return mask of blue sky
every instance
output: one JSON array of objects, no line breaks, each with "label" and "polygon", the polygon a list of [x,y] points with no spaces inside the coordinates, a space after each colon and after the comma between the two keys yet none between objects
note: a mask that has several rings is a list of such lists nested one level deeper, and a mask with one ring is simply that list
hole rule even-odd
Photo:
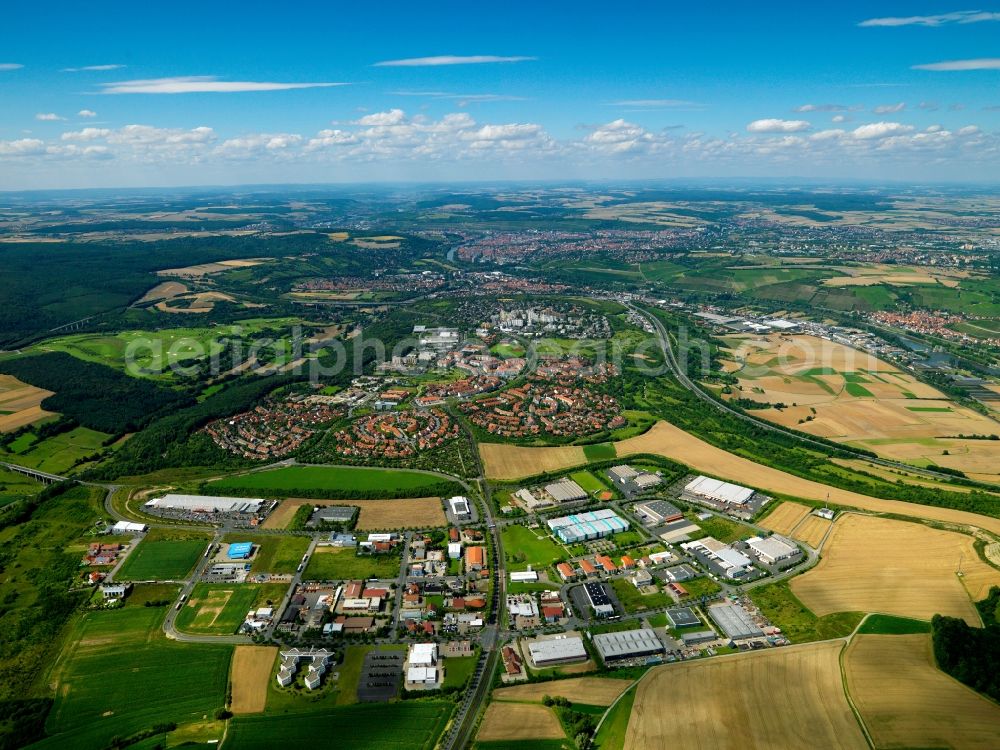
[{"label": "blue sky", "polygon": [[7,8],[0,43],[0,189],[48,187],[533,178],[801,177],[819,179],[988,180],[1000,172],[1000,7],[934,2],[880,3],[625,3],[618,9],[580,1],[490,4],[460,3],[201,3],[141,4],[17,3]]}]

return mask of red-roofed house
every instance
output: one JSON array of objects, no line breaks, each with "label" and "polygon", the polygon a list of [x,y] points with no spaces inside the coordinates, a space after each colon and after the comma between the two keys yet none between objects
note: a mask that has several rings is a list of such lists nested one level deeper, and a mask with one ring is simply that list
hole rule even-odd
[{"label": "red-roofed house", "polygon": [[567,581],[575,577],[575,571],[569,563],[564,562],[557,565],[557,570],[563,581]]},{"label": "red-roofed house", "polygon": [[621,568],[627,570],[632,569],[636,567],[636,562],[632,557],[628,555],[624,555],[621,559]]},{"label": "red-roofed house", "polygon": [[479,571],[484,567],[485,561],[485,551],[483,547],[476,546],[466,547],[465,562],[466,571]]},{"label": "red-roofed house", "polygon": [[605,555],[596,555],[595,560],[603,569],[607,573],[613,573],[619,570],[609,556]]},{"label": "red-roofed house", "polygon": [[581,560],[579,564],[581,569],[586,576],[590,576],[596,574],[597,570],[589,561],[585,560]]}]

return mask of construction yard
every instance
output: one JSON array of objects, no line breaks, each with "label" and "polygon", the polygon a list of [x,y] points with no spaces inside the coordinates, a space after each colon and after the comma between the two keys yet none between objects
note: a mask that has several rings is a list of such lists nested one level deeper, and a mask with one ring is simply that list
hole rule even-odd
[{"label": "construction yard", "polygon": [[385,529],[441,527],[447,525],[447,519],[440,498],[434,497],[419,498],[340,500],[321,500],[293,498],[284,501],[264,522],[263,528],[284,529],[290,523],[299,507],[309,504],[316,507],[339,506],[348,506],[360,508],[355,528],[360,531],[368,531]]}]

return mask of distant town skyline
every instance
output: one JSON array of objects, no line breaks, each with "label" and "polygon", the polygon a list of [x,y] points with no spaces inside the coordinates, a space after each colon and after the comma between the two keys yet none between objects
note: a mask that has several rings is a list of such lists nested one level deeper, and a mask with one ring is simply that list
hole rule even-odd
[{"label": "distant town skyline", "polygon": [[1000,10],[947,2],[720,5],[632,4],[614,10],[588,2],[477,6],[466,3],[348,5],[244,3],[236,6],[184,2],[156,8],[112,1],[97,8],[74,4],[16,5],[5,10],[7,33],[0,55],[0,189],[460,180],[738,177],[934,181],[992,181],[1000,169]]}]

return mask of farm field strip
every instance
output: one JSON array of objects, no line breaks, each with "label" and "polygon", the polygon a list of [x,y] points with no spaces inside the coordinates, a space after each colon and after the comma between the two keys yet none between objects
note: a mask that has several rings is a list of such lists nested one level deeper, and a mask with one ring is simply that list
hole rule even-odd
[{"label": "farm field strip", "polygon": [[236,714],[261,713],[265,708],[269,683],[272,669],[278,654],[278,648],[267,646],[235,646],[230,673],[232,688],[231,710]]},{"label": "farm field strip", "polygon": [[792,538],[805,543],[816,549],[820,546],[833,523],[832,521],[813,515],[809,515],[797,525],[792,533]]},{"label": "farm field strip", "polygon": [[491,703],[487,708],[479,728],[477,741],[503,740],[511,741],[520,740],[564,739],[565,734],[559,721],[552,709],[542,705],[526,703]]},{"label": "farm field strip", "polygon": [[801,504],[788,501],[781,503],[768,514],[759,524],[763,527],[780,534],[790,535],[793,529],[809,515],[811,508]]},{"label": "farm field strip", "polygon": [[856,635],[845,652],[844,669],[848,691],[877,747],[882,748],[921,747],[946,747],[991,750],[996,747],[1000,717],[1000,706],[961,684],[938,669],[934,661],[930,636],[926,634],[909,635]]},{"label": "farm field strip", "polygon": [[[918,523],[851,514],[838,519],[824,547],[824,552],[818,565],[790,582],[793,593],[818,616],[847,611],[879,612],[927,620],[937,613],[963,618],[971,625],[980,625],[980,619],[971,599],[984,599],[991,585],[1000,585],[1000,572],[980,560],[973,545],[973,538],[959,533],[939,530]],[[960,563],[963,575],[960,579],[956,574]]]},{"label": "farm field strip", "polygon": [[[753,652],[655,668],[640,682],[626,734],[625,750],[672,746],[675,742],[694,750],[768,750],[772,748],[825,747],[865,750],[869,747],[844,695],[839,662],[843,641],[834,641]],[[670,696],[669,709],[663,705],[664,696]]]},{"label": "farm field strip", "polygon": [[487,476],[492,479],[511,480],[542,473],[555,471],[584,464],[588,461],[581,446],[531,447],[492,443],[480,443],[479,448]]},{"label": "farm field strip", "polygon": [[608,678],[582,677],[549,682],[519,685],[495,689],[491,699],[499,701],[530,702],[541,702],[546,694],[553,697],[560,696],[574,703],[581,703],[600,706],[609,706],[632,685],[632,681]]}]

